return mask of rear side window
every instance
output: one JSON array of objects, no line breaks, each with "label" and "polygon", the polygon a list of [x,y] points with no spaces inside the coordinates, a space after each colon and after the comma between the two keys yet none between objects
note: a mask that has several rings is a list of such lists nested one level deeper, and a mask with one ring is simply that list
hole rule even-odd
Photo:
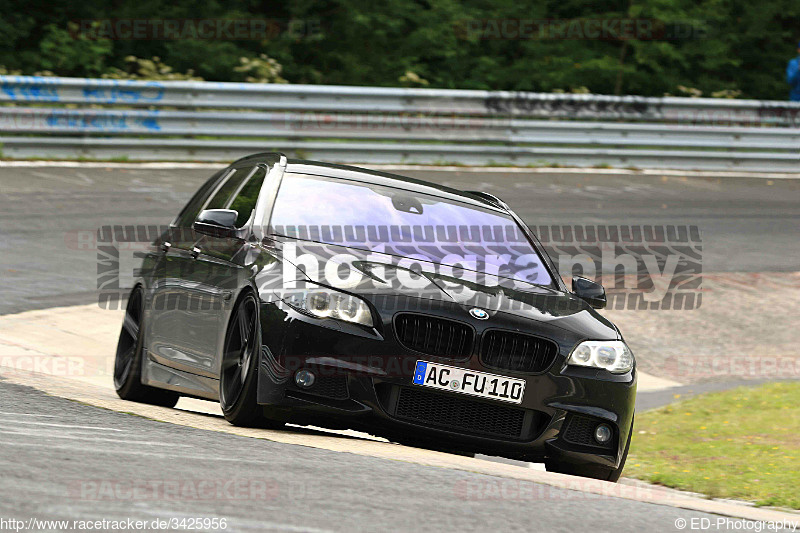
[{"label": "rear side window", "polygon": [[266,169],[262,167],[258,167],[255,173],[250,176],[231,200],[226,208],[238,211],[238,216],[236,220],[236,227],[241,228],[246,224],[255,208],[260,190],[266,175]]}]

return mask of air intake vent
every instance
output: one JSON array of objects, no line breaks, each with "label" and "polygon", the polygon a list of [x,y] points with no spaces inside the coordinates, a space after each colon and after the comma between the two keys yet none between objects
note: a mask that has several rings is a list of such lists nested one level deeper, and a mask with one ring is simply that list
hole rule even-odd
[{"label": "air intake vent", "polygon": [[526,410],[486,403],[444,394],[439,394],[417,389],[402,387],[400,391],[395,417],[429,426],[470,434],[484,435],[508,439],[522,439],[528,436],[530,423],[526,424]]},{"label": "air intake vent", "polygon": [[319,376],[316,383],[311,388],[308,392],[315,395],[336,399],[344,399],[348,398],[348,390],[345,376]]},{"label": "air intake vent", "polygon": [[481,354],[481,360],[484,365],[491,368],[513,371],[534,373],[543,371],[550,367],[559,351],[556,344],[548,340],[524,334],[495,330],[490,330],[483,334]]},{"label": "air intake vent", "polygon": [[410,349],[434,356],[456,360],[465,359],[471,354],[474,337],[473,329],[466,324],[450,320],[407,313],[397,315],[395,322],[395,329],[398,340],[401,344]]},{"label": "air intake vent", "polygon": [[347,399],[349,396],[346,376],[342,375],[317,375],[315,382],[310,388],[300,388],[292,382],[290,387],[294,390],[300,391],[304,393],[334,399]]}]

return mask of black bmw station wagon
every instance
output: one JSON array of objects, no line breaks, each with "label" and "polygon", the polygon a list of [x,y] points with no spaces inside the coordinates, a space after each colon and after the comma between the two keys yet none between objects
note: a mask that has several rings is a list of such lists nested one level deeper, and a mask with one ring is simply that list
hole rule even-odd
[{"label": "black bmw station wagon", "polygon": [[636,388],[635,360],[617,328],[594,309],[605,307],[605,290],[590,279],[574,278],[568,289],[535,235],[500,198],[481,192],[466,192],[405,177],[353,167],[290,159],[276,152],[248,156],[219,171],[204,184],[147,253],[128,301],[116,356],[114,380],[120,398],[173,407],[181,395],[218,401],[231,424],[276,428],[287,423],[358,429],[403,443],[466,454],[479,453],[545,463],[548,470],[614,481],[620,476],[630,444]]}]

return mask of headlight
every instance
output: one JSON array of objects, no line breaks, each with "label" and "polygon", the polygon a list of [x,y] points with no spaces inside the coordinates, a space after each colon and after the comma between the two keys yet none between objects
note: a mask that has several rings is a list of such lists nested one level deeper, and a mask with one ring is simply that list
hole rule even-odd
[{"label": "headlight", "polygon": [[284,300],[288,305],[304,313],[320,318],[331,318],[369,326],[373,326],[373,319],[368,305],[360,298],[331,289],[319,288],[295,292],[287,296]]},{"label": "headlight", "polygon": [[622,341],[584,341],[575,348],[566,362],[571,365],[601,368],[609,371],[613,373],[625,373],[629,371],[633,368],[634,360],[633,354],[627,345]]}]

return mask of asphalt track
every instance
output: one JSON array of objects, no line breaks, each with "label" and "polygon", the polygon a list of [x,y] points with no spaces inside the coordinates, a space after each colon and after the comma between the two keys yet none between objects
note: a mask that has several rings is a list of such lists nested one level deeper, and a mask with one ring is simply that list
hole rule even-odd
[{"label": "asphalt track", "polygon": [[[227,531],[302,531],[447,530],[451,531],[516,530],[676,531],[676,520],[708,519],[714,524],[719,516],[669,506],[571,490],[557,486],[478,473],[356,453],[338,451],[170,424],[72,402],[3,380],[0,376],[0,518],[84,520],[226,518]],[[404,171],[410,175],[466,189],[479,189],[501,195],[530,224],[697,224],[703,229],[705,272],[792,272],[798,270],[800,216],[800,181],[739,178],[505,172],[435,171]],[[96,251],[74,246],[74,236],[107,224],[166,224],[212,170],[42,167],[0,168],[0,271],[4,272],[0,314],[92,302],[96,297]],[[238,488],[218,489],[235,480]],[[734,530],[728,526],[711,530]]]},{"label": "asphalt track", "polygon": [[[408,459],[407,448],[388,444],[376,445],[397,449],[399,453],[375,457],[359,450],[356,438],[350,452],[347,437],[338,437],[336,449],[284,443],[267,433],[263,438],[253,438],[159,422],[147,418],[88,406],[0,380],[0,466],[4,475],[0,479],[0,517],[35,524],[37,530],[80,530],[72,521],[174,521],[171,530],[185,530],[187,521],[225,519],[225,527],[206,522],[205,531],[531,531],[681,531],[689,524],[714,523],[713,531],[733,531],[753,522],[683,508],[668,492],[662,495],[639,488],[544,473],[509,465],[497,465],[500,476],[480,474],[486,467],[450,466],[446,460],[432,465]],[[727,505],[717,506],[736,516],[779,521],[785,519],[800,522],[794,515]],[[296,441],[315,432],[295,428],[281,433]],[[42,525],[47,520],[68,520],[68,525],[48,528]],[[555,477],[555,483],[530,481],[531,475]],[[698,499],[689,505],[713,506]],[[151,412],[177,411],[149,407]]]}]

